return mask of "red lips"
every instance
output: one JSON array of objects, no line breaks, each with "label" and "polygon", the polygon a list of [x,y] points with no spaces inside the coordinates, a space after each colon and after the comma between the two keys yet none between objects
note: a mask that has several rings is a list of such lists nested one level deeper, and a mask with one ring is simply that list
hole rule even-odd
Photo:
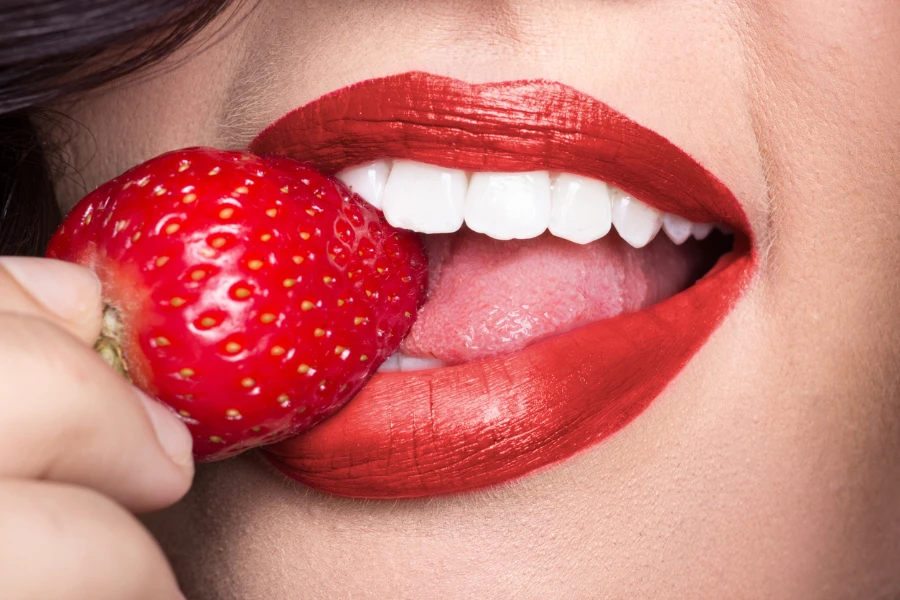
[{"label": "red lips", "polygon": [[535,344],[508,356],[429,371],[377,375],[347,407],[311,431],[268,449],[271,462],[292,478],[317,489],[346,496],[377,498],[415,497],[463,491],[503,482],[560,461],[602,440],[635,418],[671,381],[733,308],[755,267],[751,228],[737,200],[719,180],[676,146],[595,99],[560,83],[544,81],[520,81],[477,85],[421,73],[410,73],[364,82],[327,95],[287,115],[256,138],[250,148],[259,154],[281,154],[308,161],[329,172],[381,157],[402,158],[472,171],[525,171],[542,169],[579,174],[606,181],[658,208],[696,222],[724,222],[737,232],[734,250],[694,286],[648,309],[598,322]]}]

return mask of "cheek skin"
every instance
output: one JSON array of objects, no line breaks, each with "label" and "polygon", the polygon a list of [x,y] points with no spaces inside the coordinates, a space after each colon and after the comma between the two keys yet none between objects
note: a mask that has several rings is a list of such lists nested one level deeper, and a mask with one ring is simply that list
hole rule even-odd
[{"label": "cheek skin", "polygon": [[[818,550],[817,565],[888,578],[890,573],[867,564],[866,557],[878,556],[897,564],[900,547],[900,415],[897,392],[900,387],[900,306],[896,301],[900,287],[900,239],[896,233],[900,220],[897,186],[900,178],[900,74],[895,66],[900,53],[900,40],[888,32],[900,29],[900,5],[879,1],[863,8],[851,3],[835,2],[824,11],[805,3],[782,2],[769,10],[746,14],[754,39],[749,66],[756,95],[754,121],[770,180],[772,245],[768,254],[762,299],[767,321],[766,334],[779,339],[781,362],[771,370],[781,398],[788,399],[797,455],[803,467],[794,486],[820,492],[805,494],[806,509],[819,515],[818,528],[809,532]],[[848,547],[867,548],[866,553],[847,554]],[[897,594],[896,574],[887,589]]]},{"label": "cheek skin", "polygon": [[219,127],[224,99],[220,92],[227,84],[239,47],[233,43],[215,43],[215,34],[202,33],[185,47],[135,80],[118,82],[75,102],[63,103],[53,108],[72,119],[64,122],[65,132],[50,130],[46,133],[52,137],[61,135],[67,140],[63,147],[66,169],[56,184],[57,195],[62,208],[67,211],[88,192],[131,167],[172,149],[201,145],[218,146],[216,132]]},{"label": "cheek skin", "polygon": [[[157,153],[187,145],[243,146],[264,124],[316,96],[360,79],[415,69],[477,81],[534,77],[559,79],[598,97],[681,145],[725,181],[741,200],[761,240],[761,270],[744,300],[682,374],[640,418],[609,441],[565,464],[504,487],[466,496],[415,502],[361,502],[329,498],[286,483],[251,456],[200,468],[192,495],[173,509],[146,519],[168,552],[190,598],[397,597],[868,597],[900,594],[900,439],[900,304],[900,202],[896,202],[900,170],[900,40],[900,5],[890,0],[857,3],[843,0],[748,2],[566,2],[379,1],[336,4],[323,1],[263,0],[258,10],[236,24],[226,41],[198,54],[190,47],[171,60],[191,59],[179,68],[64,108],[93,133],[75,137],[71,152],[88,188]],[[70,184],[60,186],[66,204],[82,194]]]}]

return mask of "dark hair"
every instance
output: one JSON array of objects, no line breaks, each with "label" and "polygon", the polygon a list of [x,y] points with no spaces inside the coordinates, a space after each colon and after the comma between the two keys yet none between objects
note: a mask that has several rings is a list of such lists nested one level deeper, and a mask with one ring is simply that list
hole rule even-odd
[{"label": "dark hair", "polygon": [[231,0],[3,0],[0,4],[0,255],[41,255],[61,218],[53,188],[49,146],[39,135],[34,121],[47,103],[89,90],[109,81],[126,76],[155,63],[175,50],[222,13]]}]

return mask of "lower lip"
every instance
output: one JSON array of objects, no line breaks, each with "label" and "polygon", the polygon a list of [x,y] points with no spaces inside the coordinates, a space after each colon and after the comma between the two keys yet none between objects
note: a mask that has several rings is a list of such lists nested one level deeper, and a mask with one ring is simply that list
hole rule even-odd
[{"label": "lower lip", "polygon": [[602,441],[635,419],[666,387],[715,330],[737,302],[753,271],[754,256],[748,247],[737,247],[691,288],[643,311],[605,320],[541,342],[505,357],[428,371],[377,375],[347,407],[312,430],[267,449],[269,461],[288,477],[312,488],[342,496],[365,498],[410,498],[461,492],[494,485],[546,468]]}]

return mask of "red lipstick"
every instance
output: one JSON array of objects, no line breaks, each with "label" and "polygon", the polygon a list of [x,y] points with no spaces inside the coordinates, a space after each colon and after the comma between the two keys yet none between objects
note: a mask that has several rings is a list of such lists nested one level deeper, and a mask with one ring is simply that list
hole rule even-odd
[{"label": "red lipstick", "polygon": [[752,231],[740,204],[725,185],[677,146],[599,101],[567,85],[539,80],[476,84],[422,73],[409,73],[363,82],[327,95],[291,113],[261,133],[250,145],[255,153],[284,155],[311,163],[330,173],[377,158],[407,159],[470,171],[528,171],[541,169],[583,175],[610,183],[662,210],[696,222],[720,222],[736,231],[735,248],[692,287],[645,310],[600,321],[542,341],[506,356],[423,372],[377,374],[357,397],[340,412],[301,436],[270,447],[266,453],[272,464],[297,481],[323,491],[352,497],[403,498],[458,492],[500,483],[557,463],[601,441],[633,420],[668,385],[733,308],[756,267]]}]

